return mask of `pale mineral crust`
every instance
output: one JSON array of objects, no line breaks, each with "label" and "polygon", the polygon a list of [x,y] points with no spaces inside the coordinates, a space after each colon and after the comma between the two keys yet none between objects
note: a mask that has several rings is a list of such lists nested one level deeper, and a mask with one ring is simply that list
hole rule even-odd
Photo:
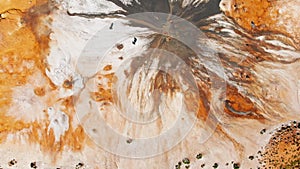
[{"label": "pale mineral crust", "polygon": [[[8,1],[0,0],[0,164],[0,168],[84,168],[115,169],[130,168],[134,169],[147,168],[288,168],[300,168],[300,73],[300,45],[300,23],[299,19],[300,2],[296,0],[283,1],[255,0],[156,0],[152,1],[142,0],[78,0],[59,0],[55,1],[39,0]],[[179,16],[191,23],[205,35],[195,40],[195,44],[206,46],[198,51],[194,51],[178,39],[162,34],[153,33],[145,27],[141,27],[127,22],[124,17],[141,12],[160,12]],[[188,112],[184,118],[192,117],[197,120],[188,133],[179,132],[168,137],[169,141],[178,140],[178,144],[164,152],[147,158],[138,159],[119,156],[107,147],[134,146],[137,139],[141,137],[150,138],[172,130],[174,123],[181,112]],[[182,67],[175,75],[184,82],[175,80],[163,71],[143,73],[144,62],[137,61],[128,65],[131,69],[122,71],[126,60],[138,56],[148,62],[159,63],[163,59],[172,62],[170,52],[179,57],[191,70],[190,74],[185,72],[186,67]],[[157,122],[147,126],[130,123],[113,108],[115,104],[127,110],[122,103],[123,96],[139,110],[152,110],[149,112],[164,112],[162,116],[148,115],[142,118],[158,118]],[[109,124],[117,132],[126,135],[126,140],[110,140],[110,133],[101,128],[98,120],[101,116],[103,123]],[[157,151],[168,147],[168,141],[155,148],[155,143],[136,148],[136,152]],[[197,57],[198,52],[204,56],[207,48],[218,59],[205,62]],[[144,95],[155,91],[162,92],[164,97]],[[197,92],[184,92],[182,86],[189,88],[197,87]],[[167,53],[150,53],[144,52],[153,49],[163,50]],[[121,29],[128,31],[128,36],[120,38]],[[93,43],[93,37],[101,37],[100,43]],[[102,140],[107,140],[105,148],[98,144]],[[147,97],[153,97],[153,101],[143,102]],[[193,77],[194,81],[184,81],[188,77]],[[140,117],[137,114],[129,117]]]}]

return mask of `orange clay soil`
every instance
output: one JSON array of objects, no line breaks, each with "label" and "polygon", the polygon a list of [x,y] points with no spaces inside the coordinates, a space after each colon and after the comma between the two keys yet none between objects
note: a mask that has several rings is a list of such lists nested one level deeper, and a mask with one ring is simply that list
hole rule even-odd
[{"label": "orange clay soil", "polygon": [[[60,142],[55,142],[55,137],[52,129],[48,133],[49,120],[42,120],[31,122],[25,122],[21,120],[16,120],[15,117],[5,115],[12,103],[12,92],[14,87],[21,86],[27,83],[28,77],[33,76],[37,72],[41,72],[47,80],[47,83],[33,89],[36,96],[47,96],[47,92],[55,91],[56,87],[47,77],[45,73],[46,65],[45,60],[49,52],[50,30],[45,23],[50,24],[52,19],[48,16],[51,12],[51,5],[45,0],[22,0],[24,1],[14,0],[8,1],[4,0],[0,0],[0,73],[0,142],[5,141],[8,134],[15,133],[24,129],[30,129],[31,131],[27,133],[30,142],[40,144],[43,150],[52,152],[56,151],[61,152],[66,145],[75,151],[82,149],[86,136],[81,126],[73,127],[71,123],[74,115],[74,106],[72,103],[72,98],[67,98],[60,101],[65,110],[63,110],[69,117],[69,130],[60,138]],[[28,113],[42,113],[40,112],[25,112]],[[44,110],[45,115],[47,118],[47,112]]]},{"label": "orange clay soil", "polygon": [[272,3],[267,0],[233,0],[231,6],[231,11],[227,11],[226,14],[231,17],[234,18],[237,23],[248,30],[270,30],[270,28],[274,26],[275,22],[272,18],[277,17],[278,13],[277,11],[273,11],[272,8]]},{"label": "orange clay soil", "polygon": [[6,134],[5,131],[10,132],[14,132],[30,126],[21,121],[15,121],[13,117],[8,117],[4,114],[8,109],[11,102],[12,87],[20,86],[26,84],[27,78],[40,68],[44,67],[41,62],[42,58],[40,54],[41,49],[40,46],[36,40],[36,36],[32,31],[30,27],[26,26],[26,23],[20,26],[23,16],[26,15],[26,11],[37,3],[34,1],[22,1],[22,2],[14,0],[12,1],[8,1],[2,0],[0,3],[1,22],[0,27],[0,63],[1,67],[0,78],[0,98],[1,96],[0,105],[1,109],[0,114],[1,117],[0,126],[1,135]]},{"label": "orange clay soil", "polygon": [[[220,5],[221,9],[225,7],[225,14],[230,17],[239,25],[245,29],[253,33],[265,32],[269,32],[281,33],[289,37],[293,38],[295,44],[298,49],[299,45],[296,43],[300,41],[300,36],[298,31],[299,26],[299,22],[297,14],[297,10],[294,9],[288,10],[283,7],[289,8],[294,5],[299,5],[300,3],[296,1],[292,0],[288,2],[284,1],[268,0],[223,0]],[[282,13],[279,11],[282,10]]]}]

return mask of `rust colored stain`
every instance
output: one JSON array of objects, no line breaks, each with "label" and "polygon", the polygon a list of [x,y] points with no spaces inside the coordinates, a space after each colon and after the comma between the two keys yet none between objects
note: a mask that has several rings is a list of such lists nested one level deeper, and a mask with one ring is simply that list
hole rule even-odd
[{"label": "rust colored stain", "polygon": [[151,90],[160,90],[158,91],[166,93],[170,92],[171,94],[181,89],[180,88],[180,87],[176,81],[172,76],[165,72],[160,70],[155,77],[153,85],[153,89]]},{"label": "rust colored stain", "polygon": [[112,94],[110,89],[105,89],[101,87],[100,87],[98,91],[96,92],[91,92],[90,95],[91,93],[91,98],[95,101],[97,102],[106,101],[112,102]]},{"label": "rust colored stain", "polygon": [[[30,10],[35,8],[35,4],[36,5],[41,2],[31,1],[6,1],[0,4],[0,12],[2,16],[4,15],[0,21],[0,33],[1,37],[0,46],[1,50],[0,51],[0,67],[1,71],[0,76],[0,95],[6,99],[1,99],[0,104],[1,107],[5,107],[7,108],[10,102],[11,89],[16,86],[20,86],[26,84],[27,78],[35,72],[40,71],[45,69],[45,65],[44,61],[45,55],[42,55],[43,52],[48,51],[49,34],[42,34],[41,32],[41,37],[36,34],[28,24],[29,21],[33,22],[37,22],[36,20],[38,17],[23,21],[23,18],[26,18]],[[44,39],[41,41],[38,39]]]},{"label": "rust colored stain", "polygon": [[70,80],[68,79],[64,81],[63,86],[64,88],[68,89],[72,89],[73,87],[73,82],[72,77]]},{"label": "rust colored stain", "polygon": [[238,92],[237,88],[231,87],[233,86],[228,86],[227,91],[227,98],[230,105],[234,110],[245,112],[250,111],[255,111],[254,104],[247,98],[243,96]]},{"label": "rust colored stain", "polygon": [[207,104],[205,104],[204,99],[200,99],[198,103],[199,109],[198,107],[197,118],[205,121],[206,120],[208,115],[208,111],[209,111],[207,107]]},{"label": "rust colored stain", "polygon": [[37,87],[34,89],[34,93],[38,96],[44,96],[45,94],[45,89],[42,87]]},{"label": "rust colored stain", "polygon": [[116,46],[118,50],[119,50],[123,49],[124,45],[122,44],[117,44]]},{"label": "rust colored stain", "polygon": [[85,144],[86,135],[81,125],[75,126],[72,125],[73,118],[74,120],[75,112],[73,102],[73,98],[71,97],[65,99],[61,100],[62,107],[62,111],[63,111],[68,115],[69,119],[69,128],[64,135],[61,136],[59,142],[55,142],[55,136],[53,131],[51,128],[48,132],[49,121],[47,120],[41,122],[39,121],[34,121],[34,122],[30,124],[32,130],[31,131],[28,135],[29,137],[29,141],[33,143],[39,144],[41,147],[42,151],[46,152],[51,153],[51,154],[53,158],[53,162],[55,162],[58,155],[60,155],[63,150],[67,147],[73,151],[81,151]]},{"label": "rust colored stain", "polygon": [[82,126],[77,126],[73,131],[72,129],[68,131],[66,135],[64,136],[62,140],[65,140],[66,144],[67,145],[72,148],[73,151],[81,151],[85,144],[86,135]]},{"label": "rust colored stain", "polygon": [[256,107],[255,103],[254,103],[248,98],[239,93],[238,89],[232,86],[227,86],[226,94],[225,107],[225,113],[226,113],[234,117],[243,117],[248,118],[263,119],[263,117],[260,113],[260,112]]},{"label": "rust colored stain", "polygon": [[112,70],[112,65],[106,65],[103,69],[104,71],[108,71]]},{"label": "rust colored stain", "polygon": [[201,84],[198,86],[199,90],[199,95],[200,99],[198,103],[199,109],[198,107],[197,117],[198,119],[205,120],[207,119],[209,110],[210,110],[209,104],[211,97],[211,93],[209,91],[208,86],[207,86],[203,84],[201,86]]},{"label": "rust colored stain", "polygon": [[38,2],[35,0],[25,0],[21,2],[18,0],[8,0],[10,1],[5,0],[1,0],[0,3],[1,4],[0,7],[0,11],[6,11],[6,10],[14,8],[15,9],[26,10],[35,5]]},{"label": "rust colored stain", "polygon": [[73,151],[78,151],[82,149],[85,143],[86,134],[85,134],[83,129],[82,126],[79,125],[76,127],[73,126],[72,123],[73,120],[75,115],[74,102],[74,98],[72,97],[70,97],[63,100],[62,105],[64,107],[63,111],[68,115],[69,119],[70,128],[61,139],[59,145],[65,145],[70,146]]},{"label": "rust colored stain", "polygon": [[[111,102],[113,101],[112,94],[112,90],[111,92],[112,86],[112,84],[115,82],[116,78],[114,73],[111,73],[107,74],[97,74],[97,78],[100,80],[102,79],[106,79],[107,86],[101,83],[99,83],[97,87],[97,91],[91,92],[90,91],[90,96],[94,101],[99,102],[103,101],[107,102]],[[112,65],[108,65],[109,67]]]},{"label": "rust colored stain", "polygon": [[0,116],[1,116],[0,121],[0,143],[6,139],[7,134],[19,131],[25,128],[29,128],[30,124],[26,123],[22,121],[16,120],[11,117],[6,116],[1,113]]}]

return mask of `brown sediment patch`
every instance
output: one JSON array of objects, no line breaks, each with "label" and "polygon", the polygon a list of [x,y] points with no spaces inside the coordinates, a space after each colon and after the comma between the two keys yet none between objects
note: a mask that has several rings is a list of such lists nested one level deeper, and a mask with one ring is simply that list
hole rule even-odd
[{"label": "brown sediment patch", "polygon": [[262,167],[263,168],[281,168],[290,169],[299,168],[300,166],[300,122],[299,122],[294,121],[287,124],[284,124],[276,130],[274,134],[273,133],[268,143],[265,147],[260,159],[259,160]]},{"label": "brown sediment patch", "polygon": [[[112,103],[113,101],[112,90],[112,86],[116,79],[115,73],[111,73],[107,74],[98,74],[96,75],[98,80],[100,80],[100,81],[97,85],[97,87],[96,91],[90,92],[90,95],[91,99],[97,102],[108,102]],[[101,79],[102,80],[106,81],[105,82],[101,82]]]},{"label": "brown sediment patch", "polygon": [[104,71],[108,71],[112,70],[112,65],[106,65],[103,69]]},{"label": "brown sediment patch", "polygon": [[117,49],[119,50],[123,49],[124,45],[122,44],[116,44]]},{"label": "brown sediment patch", "polygon": [[200,97],[198,105],[199,106],[197,114],[197,118],[205,121],[207,119],[209,110],[210,110],[209,104],[209,100],[210,96],[205,94],[204,90],[206,89],[202,89],[200,85],[199,90],[199,97]]},{"label": "brown sediment patch", "polygon": [[256,106],[249,98],[244,96],[239,92],[237,88],[234,87],[229,85],[230,86],[227,86],[226,94],[225,107],[224,111],[231,116],[236,117],[244,117],[249,119],[253,118],[254,119],[264,119],[259,110]]},{"label": "brown sediment patch", "polygon": [[72,89],[73,87],[73,78],[69,78],[71,79],[66,79],[63,84],[63,86],[62,84],[63,88],[68,89]]},{"label": "brown sediment patch", "polygon": [[[51,127],[50,131],[48,127],[50,122],[49,120],[35,121],[29,124],[31,131],[28,135],[31,143],[39,144],[43,152],[50,153],[54,163],[62,152],[68,148],[73,151],[79,151],[83,149],[85,144],[86,135],[81,125],[74,126],[72,123],[75,117],[74,102],[73,97],[70,97],[60,100],[61,104],[61,110],[68,115],[69,121],[69,129],[62,135],[60,137],[59,141],[56,142],[54,132]],[[47,114],[44,115],[48,116]]]},{"label": "brown sediment patch", "polygon": [[[75,126],[72,123],[75,117],[75,110],[74,99],[73,97],[64,98],[61,104],[62,106],[62,111],[63,111],[68,115],[69,119],[69,130],[67,130],[65,134],[60,138],[60,142],[57,144],[59,145],[63,148],[65,145],[69,147],[74,151],[80,151],[84,147],[85,143],[86,134],[85,134],[83,129],[81,125]],[[60,149],[61,151],[64,149]]]},{"label": "brown sediment patch", "polygon": [[37,87],[34,89],[34,93],[38,96],[44,96],[45,94],[45,89],[42,87]]},{"label": "brown sediment patch", "polygon": [[22,10],[26,10],[33,6],[37,4],[36,0],[26,0],[21,2],[18,0],[12,0],[8,1],[1,1],[0,10],[1,11],[7,11],[9,9],[18,9],[24,11]]},{"label": "brown sediment patch", "polygon": [[18,121],[11,117],[10,117],[0,114],[1,115],[0,122],[0,143],[6,139],[6,137],[9,133],[13,133],[19,131],[20,131],[25,128],[29,128],[30,126],[31,125],[22,121]]},{"label": "brown sediment patch", "polygon": [[152,90],[157,90],[166,93],[171,93],[171,94],[180,89],[179,85],[178,84],[174,78],[169,74],[165,72],[160,70],[156,75],[153,83],[153,87]]},{"label": "brown sediment patch", "polygon": [[[150,48],[155,48],[162,49],[174,54],[174,57],[178,57],[186,64],[189,69],[184,71],[191,71],[194,77],[189,77],[189,74],[186,74],[188,72],[182,72],[181,76],[182,75],[187,75],[186,78],[190,80],[194,79],[197,86],[192,85],[192,81],[188,81],[191,91],[189,93],[185,93],[185,102],[188,110],[196,111],[195,113],[198,119],[206,120],[208,113],[210,109],[209,105],[211,100],[211,95],[210,91],[211,85],[210,78],[204,76],[208,73],[205,67],[196,61],[197,60],[196,53],[191,49],[183,43],[174,38],[162,35],[154,35],[154,40],[150,43]],[[174,86],[177,92],[181,87],[170,80],[169,82],[165,84],[165,88],[163,91],[165,92],[171,89],[170,86]],[[192,90],[194,89],[199,89],[196,91]],[[197,98],[197,100],[194,99]]]},{"label": "brown sediment patch", "polygon": [[112,94],[110,89],[105,89],[101,87],[97,90],[99,91],[89,93],[91,94],[91,98],[95,101],[98,102],[107,101],[112,102]]},{"label": "brown sediment patch", "polygon": [[[0,46],[1,47],[0,54],[1,71],[0,76],[0,83],[4,90],[0,91],[6,100],[5,104],[0,103],[1,106],[7,107],[7,103],[10,97],[11,93],[11,89],[16,86],[20,86],[25,84],[27,82],[27,78],[31,75],[36,71],[43,71],[44,73],[45,67],[44,60],[46,56],[44,52],[48,51],[49,45],[49,33],[45,33],[42,37],[37,36],[37,34],[33,31],[32,27],[28,25],[28,22],[32,22],[34,23],[43,25],[38,20],[40,16],[32,17],[28,15],[30,15],[30,11],[36,8],[37,4],[42,3],[47,3],[47,1],[21,1],[23,2],[15,1],[9,1],[0,5],[0,9],[5,11],[0,11],[2,15],[6,15],[1,19],[0,30],[1,39]],[[29,18],[25,20],[24,18]],[[41,38],[44,40],[39,40]]]},{"label": "brown sediment patch", "polygon": [[[292,0],[288,2],[284,1],[257,0],[224,0],[220,2],[220,6],[223,10],[227,16],[231,17],[240,26],[254,34],[259,33],[275,34],[277,33],[286,35],[287,37],[291,37],[297,42],[299,42],[299,32],[298,34],[299,27],[299,23],[297,15],[297,7],[290,10],[286,8],[291,8],[298,5],[300,8],[300,3],[296,1]],[[290,3],[291,5],[290,7],[286,4]],[[299,48],[299,44],[295,46]],[[295,44],[294,42],[291,43]]]},{"label": "brown sediment patch", "polygon": [[[233,18],[240,25],[248,30],[252,30],[253,31],[257,30],[261,31],[264,30],[270,30],[274,26],[276,21],[273,18],[278,16],[278,11],[276,10],[272,10],[273,6],[273,2],[266,0],[232,0],[229,8],[232,10],[230,10],[225,12],[225,14]],[[220,4],[225,6],[227,4]],[[226,0],[225,2],[222,3],[226,3]]]}]

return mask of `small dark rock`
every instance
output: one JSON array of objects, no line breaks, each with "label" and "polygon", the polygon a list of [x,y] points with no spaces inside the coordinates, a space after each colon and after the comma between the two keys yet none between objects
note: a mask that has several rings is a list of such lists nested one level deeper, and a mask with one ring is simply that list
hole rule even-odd
[{"label": "small dark rock", "polygon": [[133,140],[130,138],[125,141],[129,144],[132,143]]},{"label": "small dark rock", "polygon": [[113,24],[112,22],[109,28],[110,29],[112,30],[113,28]]},{"label": "small dark rock", "polygon": [[201,159],[202,158],[202,154],[200,154],[196,155],[196,157],[197,159]]},{"label": "small dark rock", "polygon": [[134,39],[132,42],[133,45],[135,45],[137,41],[137,38],[135,36]]},{"label": "small dark rock", "polygon": [[84,164],[80,162],[80,164],[79,162],[76,166],[76,169],[79,169],[84,166]]},{"label": "small dark rock", "polygon": [[12,166],[16,164],[18,162],[14,159],[9,162],[8,163],[9,166]]},{"label": "small dark rock", "polygon": [[31,168],[37,168],[36,162],[31,162],[30,165]]},{"label": "small dark rock", "polygon": [[260,132],[260,134],[264,134],[266,131],[266,129],[262,129]]}]

